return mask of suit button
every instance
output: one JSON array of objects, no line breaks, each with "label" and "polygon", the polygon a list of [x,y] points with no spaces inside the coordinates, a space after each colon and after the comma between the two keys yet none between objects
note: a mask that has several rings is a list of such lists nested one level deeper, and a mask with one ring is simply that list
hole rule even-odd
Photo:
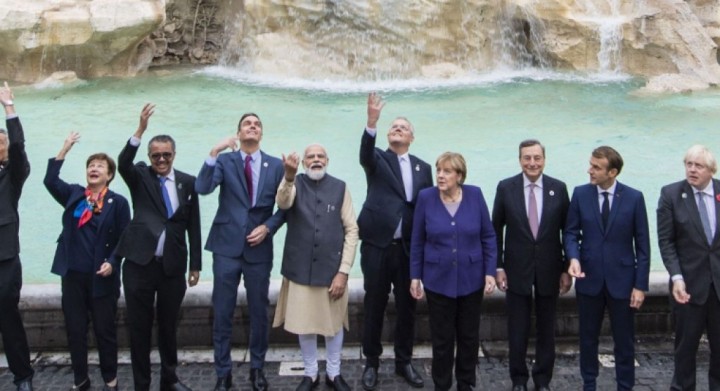
[{"label": "suit button", "polygon": [[453,226],[455,226],[456,222],[455,224],[455,221],[452,221],[451,224]]},{"label": "suit button", "polygon": [[455,249],[453,249],[452,252],[455,253],[458,251]]},{"label": "suit button", "polygon": [[317,259],[315,258],[314,257],[313,262],[317,262]]},{"label": "suit button", "polygon": [[109,244],[106,244],[106,247],[109,247]]}]

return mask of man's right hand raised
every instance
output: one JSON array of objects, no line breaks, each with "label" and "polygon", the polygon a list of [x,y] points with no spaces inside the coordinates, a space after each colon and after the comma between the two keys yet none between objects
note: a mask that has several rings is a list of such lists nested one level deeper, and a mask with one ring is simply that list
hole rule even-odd
[{"label": "man's right hand raised", "polygon": [[286,182],[290,182],[294,181],[297,171],[299,164],[299,157],[296,152],[291,152],[287,157],[283,154],[281,155],[285,173],[284,177]]},{"label": "man's right hand raised", "polygon": [[379,118],[382,110],[385,104],[381,96],[377,95],[377,93],[373,92],[368,95],[367,106],[367,128],[376,129]]},{"label": "man's right hand raised", "polygon": [[224,139],[219,142],[211,149],[210,156],[214,158],[218,156],[217,155],[228,148],[235,152],[238,148],[238,136],[231,136]]},{"label": "man's right hand raised", "polygon": [[144,106],[141,112],[140,117],[138,128],[133,136],[140,139],[146,130],[148,125],[149,119],[154,113],[155,104],[148,103],[144,105]]}]

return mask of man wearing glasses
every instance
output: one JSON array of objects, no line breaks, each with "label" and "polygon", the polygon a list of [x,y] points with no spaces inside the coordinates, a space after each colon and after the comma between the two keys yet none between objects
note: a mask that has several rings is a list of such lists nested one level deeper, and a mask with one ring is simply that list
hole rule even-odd
[{"label": "man wearing glasses", "polygon": [[176,375],[177,359],[176,334],[180,307],[186,291],[185,275],[188,263],[188,240],[190,272],[186,281],[191,287],[197,284],[201,267],[201,251],[200,214],[197,194],[194,189],[195,177],[173,169],[176,142],[168,135],[159,135],[151,138],[148,149],[151,166],[143,162],[133,163],[149,120],[154,111],[154,105],[146,104],[141,113],[139,126],[118,157],[118,171],[130,190],[133,206],[133,219],[123,234],[117,248],[117,254],[130,262],[124,262],[122,277],[127,309],[127,322],[130,332],[131,357],[135,390],[149,391],[151,380],[150,354],[154,312],[157,312],[158,334],[158,347],[161,360],[160,391],[183,391],[191,389],[181,383]]}]

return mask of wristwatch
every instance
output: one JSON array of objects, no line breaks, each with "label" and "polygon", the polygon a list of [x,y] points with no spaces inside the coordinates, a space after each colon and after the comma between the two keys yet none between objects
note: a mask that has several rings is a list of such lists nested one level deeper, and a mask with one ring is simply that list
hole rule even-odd
[{"label": "wristwatch", "polygon": [[7,107],[8,106],[13,106],[14,104],[15,103],[11,100],[10,100],[6,102],[2,102],[3,106]]}]

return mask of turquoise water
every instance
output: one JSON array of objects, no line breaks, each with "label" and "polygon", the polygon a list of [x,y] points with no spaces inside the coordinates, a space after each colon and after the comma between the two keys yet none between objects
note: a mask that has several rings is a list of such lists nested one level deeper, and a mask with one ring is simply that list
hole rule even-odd
[{"label": "turquoise water", "polygon": [[[300,150],[313,141],[325,144],[330,158],[329,173],[347,181],[358,213],[365,197],[364,174],[358,162],[358,148],[366,117],[366,92],[373,89],[382,89],[383,84],[322,83],[314,85],[284,81],[248,80],[214,68],[203,72],[184,71],[127,79],[103,79],[72,86],[40,89],[32,86],[15,87],[16,105],[24,125],[32,171],[20,204],[22,256],[26,283],[58,282],[49,271],[60,227],[61,208],[41,185],[48,158],[56,155],[69,131],[80,131],[83,140],[70,152],[61,175],[66,181],[84,183],[84,161],[89,154],[102,151],[115,157],[136,128],[141,108],[148,101],[158,105],[145,137],[168,132],[178,140],[176,168],[196,175],[211,147],[220,139],[234,134],[240,114],[252,110],[260,115],[265,126],[261,149],[274,156]],[[539,138],[547,147],[546,173],[564,180],[570,188],[587,182],[587,162],[592,148],[605,144],[615,147],[625,158],[625,167],[619,180],[644,192],[653,233],[652,270],[664,270],[655,243],[655,208],[661,185],[684,178],[681,159],[688,146],[701,142],[720,153],[712,141],[717,139],[715,130],[720,121],[720,92],[710,92],[685,96],[636,97],[631,93],[641,86],[640,81],[624,79],[605,81],[580,76],[560,74],[522,77],[494,77],[482,76],[451,83],[385,83],[393,88],[381,92],[387,101],[380,123],[379,147],[386,147],[385,130],[394,116],[404,115],[414,123],[417,135],[411,152],[431,163],[447,149],[463,153],[469,163],[468,182],[482,187],[491,206],[497,181],[519,172],[517,145],[524,138]],[[217,207],[217,193],[201,198],[204,240]],[[205,251],[202,281],[211,281],[211,254]],[[275,238],[277,276],[284,237],[284,228]],[[120,177],[110,187],[127,196],[128,192]],[[358,256],[352,275],[361,277]]]}]

